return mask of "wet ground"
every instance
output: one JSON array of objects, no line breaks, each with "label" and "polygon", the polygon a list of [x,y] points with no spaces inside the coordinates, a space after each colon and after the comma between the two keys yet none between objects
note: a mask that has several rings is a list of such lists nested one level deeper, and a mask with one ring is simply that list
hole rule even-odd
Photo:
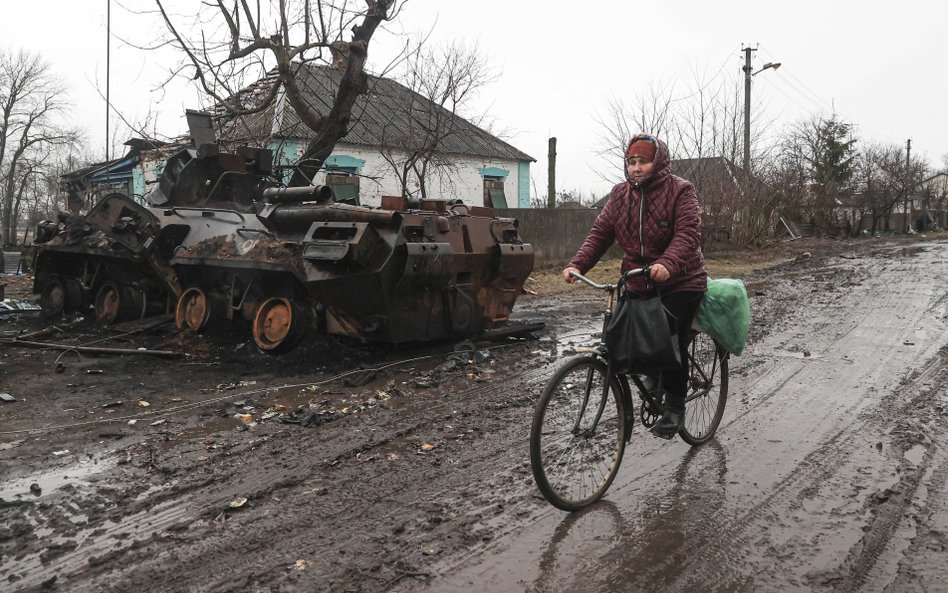
[{"label": "wet ground", "polygon": [[[334,592],[879,591],[941,591],[948,580],[948,454],[945,449],[948,288],[947,242],[931,239],[919,243],[868,241],[813,252],[747,277],[754,326],[745,354],[732,360],[728,408],[716,439],[701,448],[655,438],[637,426],[618,476],[604,501],[579,514],[558,512],[539,497],[530,474],[527,441],[533,402],[565,350],[588,341],[598,326],[599,296],[579,287],[557,296],[523,296],[514,311],[518,321],[548,323],[534,338],[419,348],[360,347],[332,340],[311,343],[279,359],[257,353],[243,334],[222,333],[196,339],[178,335],[170,324],[105,333],[81,320],[64,320],[40,341],[125,348],[139,353],[117,356],[0,345],[0,390],[17,398],[0,404],[0,585],[4,591],[330,591]],[[0,339],[51,325],[25,313],[0,319]],[[167,359],[141,352],[139,348],[188,354]]]}]

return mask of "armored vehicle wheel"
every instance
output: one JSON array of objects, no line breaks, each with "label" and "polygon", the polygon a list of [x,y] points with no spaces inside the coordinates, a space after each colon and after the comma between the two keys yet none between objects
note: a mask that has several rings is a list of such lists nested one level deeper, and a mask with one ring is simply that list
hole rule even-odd
[{"label": "armored vehicle wheel", "polygon": [[109,280],[101,286],[96,295],[94,306],[97,321],[104,324],[109,324],[143,317],[146,305],[145,296],[140,290],[130,286],[125,286]]},{"label": "armored vehicle wheel", "polygon": [[223,313],[224,304],[219,296],[197,287],[192,287],[185,290],[178,299],[175,312],[176,326],[180,329],[185,329],[196,332],[204,330],[212,320],[221,317]]},{"label": "armored vehicle wheel", "polygon": [[64,278],[58,275],[50,275],[41,293],[40,302],[42,313],[48,317],[58,316],[65,312],[80,310],[83,304],[82,286],[76,278]]},{"label": "armored vehicle wheel", "polygon": [[66,296],[66,289],[61,277],[55,275],[49,277],[42,291],[40,298],[40,304],[42,313],[48,317],[56,317],[62,314],[65,310]]},{"label": "armored vehicle wheel", "polygon": [[256,344],[263,352],[275,354],[287,351],[294,347],[305,331],[305,320],[301,310],[287,298],[275,297],[263,301],[257,309],[253,323],[253,336]]}]

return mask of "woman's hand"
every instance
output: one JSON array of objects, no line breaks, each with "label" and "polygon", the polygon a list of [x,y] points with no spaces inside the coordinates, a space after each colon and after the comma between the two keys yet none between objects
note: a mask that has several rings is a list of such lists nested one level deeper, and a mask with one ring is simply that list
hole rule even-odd
[{"label": "woman's hand", "polygon": [[580,274],[579,269],[575,267],[569,266],[564,269],[562,273],[564,279],[567,283],[571,284],[576,282],[576,278],[570,274],[575,273]]},{"label": "woman's hand", "polygon": [[662,283],[669,279],[670,273],[664,265],[660,264],[652,264],[650,268],[650,276],[654,281],[658,283]]}]

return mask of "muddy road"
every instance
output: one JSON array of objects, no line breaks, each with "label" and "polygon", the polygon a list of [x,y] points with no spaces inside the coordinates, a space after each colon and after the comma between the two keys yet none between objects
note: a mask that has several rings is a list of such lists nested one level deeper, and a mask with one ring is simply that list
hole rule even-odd
[{"label": "muddy road", "polygon": [[[948,591],[948,453],[945,446],[948,355],[948,241],[930,239],[921,243],[861,242],[795,258],[745,278],[752,301],[753,333],[743,356],[732,358],[727,412],[715,440],[694,450],[678,439],[663,442],[637,426],[617,478],[604,501],[579,514],[558,512],[539,497],[530,472],[526,442],[534,399],[562,356],[598,329],[601,297],[579,287],[555,296],[523,296],[514,313],[519,321],[548,323],[532,338],[408,349],[365,348],[335,341],[311,343],[279,359],[258,354],[245,335],[181,336],[168,324],[107,333],[81,320],[64,320],[45,341],[188,353],[170,360],[148,355],[108,356],[0,345],[0,390],[17,398],[0,404],[0,582],[3,591],[334,592],[880,591]],[[4,316],[0,336],[6,338],[50,326],[30,316]]]}]

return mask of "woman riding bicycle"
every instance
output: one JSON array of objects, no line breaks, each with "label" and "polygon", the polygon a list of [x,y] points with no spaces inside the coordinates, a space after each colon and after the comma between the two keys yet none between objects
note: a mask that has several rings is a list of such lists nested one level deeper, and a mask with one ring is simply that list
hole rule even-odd
[{"label": "woman riding bicycle", "polygon": [[[651,279],[659,286],[663,304],[677,319],[680,351],[686,353],[691,324],[707,285],[707,276],[701,247],[701,224],[695,188],[688,180],[669,174],[670,155],[667,146],[657,138],[640,133],[629,141],[626,152],[625,182],[617,184],[612,190],[607,203],[596,219],[582,246],[563,271],[563,276],[567,283],[576,282],[571,272],[585,273],[594,266],[613,243],[618,242],[624,253],[622,272],[649,265]],[[665,392],[664,414],[651,431],[660,436],[670,437],[677,433],[683,423],[688,377],[687,356],[682,356],[682,367],[662,373],[662,382]],[[629,295],[643,297],[649,294],[646,277],[629,279]]]}]

